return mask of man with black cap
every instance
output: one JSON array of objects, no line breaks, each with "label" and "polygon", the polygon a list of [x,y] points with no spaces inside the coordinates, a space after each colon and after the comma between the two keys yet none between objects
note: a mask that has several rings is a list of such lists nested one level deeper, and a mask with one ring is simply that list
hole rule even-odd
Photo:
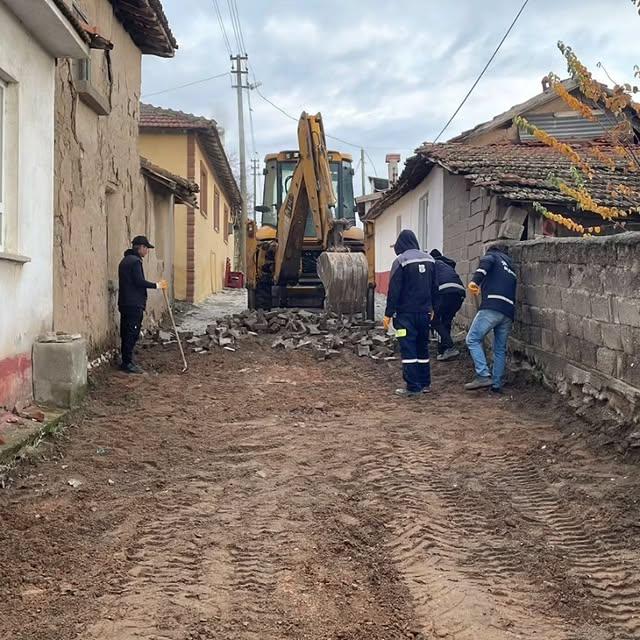
[{"label": "man with black cap", "polygon": [[133,362],[133,351],[139,336],[144,312],[146,308],[147,296],[147,289],[160,289],[167,290],[167,281],[151,282],[145,279],[143,268],[143,259],[153,246],[145,236],[136,236],[132,242],[132,248],[125,251],[124,256],[119,265],[119,288],[118,303],[121,319],[120,329],[122,362],[121,370],[127,373],[136,374],[144,373],[142,369]]},{"label": "man with black cap", "polygon": [[437,360],[446,361],[459,356],[459,351],[455,348],[451,334],[454,317],[460,309],[466,296],[465,288],[459,276],[455,270],[456,262],[445,256],[438,249],[434,249],[429,253],[435,260],[435,269],[439,295],[435,309],[435,316],[433,324],[439,336],[438,353]]},{"label": "man with black cap", "polygon": [[409,230],[402,230],[393,248],[397,256],[392,266],[384,320],[383,325],[387,330],[392,320],[402,355],[403,373],[406,388],[397,389],[396,394],[405,397],[415,397],[430,390],[431,381],[429,355],[429,342],[430,320],[437,295],[434,258],[421,250],[415,234]]}]

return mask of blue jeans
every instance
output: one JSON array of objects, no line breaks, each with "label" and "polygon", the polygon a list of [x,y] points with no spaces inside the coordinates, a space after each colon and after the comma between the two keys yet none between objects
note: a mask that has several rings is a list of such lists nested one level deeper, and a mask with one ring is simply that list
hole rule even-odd
[{"label": "blue jeans", "polygon": [[494,337],[493,346],[493,385],[496,389],[501,387],[505,369],[507,345],[513,322],[509,317],[497,311],[484,309],[478,311],[473,321],[466,338],[466,342],[473,360],[477,377],[492,377],[488,366],[483,344],[484,338],[493,330]]}]

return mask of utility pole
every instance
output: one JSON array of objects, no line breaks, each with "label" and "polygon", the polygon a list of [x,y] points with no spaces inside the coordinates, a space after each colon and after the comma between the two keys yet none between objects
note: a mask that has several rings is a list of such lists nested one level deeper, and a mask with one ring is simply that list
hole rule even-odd
[{"label": "utility pole", "polygon": [[239,55],[231,56],[232,66],[231,72],[235,75],[235,84],[231,86],[237,89],[238,126],[239,130],[240,185],[241,199],[241,214],[240,227],[238,231],[238,241],[236,244],[236,269],[246,274],[246,242],[247,220],[247,184],[245,148],[244,120],[243,99],[243,90],[249,88],[245,80],[247,74],[246,63],[248,59],[247,55]]},{"label": "utility pole", "polygon": [[366,195],[365,174],[366,174],[365,167],[365,153],[364,148],[361,148],[360,153],[361,174],[362,186],[362,196]]},{"label": "utility pole", "polygon": [[254,221],[256,220],[257,212],[256,213],[257,199],[257,183],[259,167],[259,159],[256,155],[251,161],[252,165],[253,179],[253,215]]}]

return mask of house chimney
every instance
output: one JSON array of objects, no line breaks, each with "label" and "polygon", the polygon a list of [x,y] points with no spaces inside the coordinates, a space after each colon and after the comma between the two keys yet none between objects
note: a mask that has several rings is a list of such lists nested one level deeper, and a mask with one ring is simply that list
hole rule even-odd
[{"label": "house chimney", "polygon": [[541,81],[543,93],[549,90],[550,86],[550,81],[548,76],[544,76]]},{"label": "house chimney", "polygon": [[388,165],[388,172],[389,186],[392,187],[397,183],[398,179],[399,171],[398,166],[401,158],[400,154],[386,154],[385,161]]}]

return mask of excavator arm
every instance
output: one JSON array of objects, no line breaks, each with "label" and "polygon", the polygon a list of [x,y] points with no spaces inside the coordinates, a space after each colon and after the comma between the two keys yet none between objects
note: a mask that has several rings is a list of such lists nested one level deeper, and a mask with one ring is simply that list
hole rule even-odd
[{"label": "excavator arm", "polygon": [[283,285],[297,280],[308,212],[311,211],[317,240],[325,251],[329,246],[329,240],[334,224],[333,215],[336,205],[336,197],[334,193],[322,119],[320,114],[312,116],[302,112],[298,125],[299,159],[278,217],[278,233],[279,245],[277,254],[274,278],[275,282]]}]

